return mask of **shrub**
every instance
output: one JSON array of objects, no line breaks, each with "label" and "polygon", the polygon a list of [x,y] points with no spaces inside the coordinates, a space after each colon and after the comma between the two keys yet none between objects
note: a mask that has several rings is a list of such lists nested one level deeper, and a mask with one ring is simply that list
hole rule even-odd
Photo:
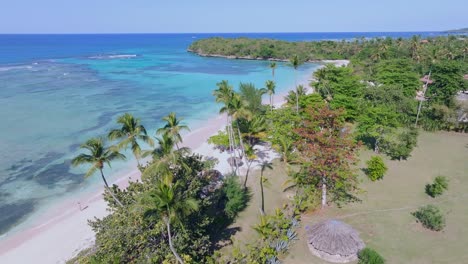
[{"label": "shrub", "polygon": [[358,264],[384,264],[385,262],[384,258],[378,253],[374,250],[366,247],[358,253]]},{"label": "shrub", "polygon": [[224,210],[227,216],[232,219],[236,217],[239,212],[243,210],[246,206],[249,199],[249,195],[243,188],[239,182],[237,176],[228,176],[225,181],[223,188],[224,192],[226,196],[227,200]]},{"label": "shrub", "polygon": [[426,187],[426,193],[433,198],[442,194],[443,194],[444,191],[448,189],[448,181],[446,177],[442,176],[437,176],[432,184],[427,184]]},{"label": "shrub", "polygon": [[366,163],[368,167],[367,166],[366,172],[367,176],[373,181],[379,180],[383,178],[384,174],[386,173],[388,169],[381,157],[377,156],[374,156]]},{"label": "shrub", "polygon": [[440,210],[440,209],[435,206],[431,205],[421,207],[416,211],[411,214],[416,217],[419,222],[425,227],[431,230],[437,231],[441,231],[445,226],[445,220],[444,216]]}]

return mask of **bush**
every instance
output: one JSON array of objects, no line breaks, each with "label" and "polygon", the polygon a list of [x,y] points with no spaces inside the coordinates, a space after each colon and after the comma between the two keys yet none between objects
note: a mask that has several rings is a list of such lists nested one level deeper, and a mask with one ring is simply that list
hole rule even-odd
[{"label": "bush", "polygon": [[366,163],[368,167],[365,171],[368,177],[373,181],[379,180],[383,178],[384,174],[386,173],[388,169],[384,162],[382,158],[378,156],[374,156]]},{"label": "bush", "polygon": [[359,252],[358,255],[358,264],[384,264],[385,262],[384,258],[378,253],[374,250],[370,248],[365,248]]},{"label": "bush", "polygon": [[425,227],[431,230],[437,231],[441,231],[445,226],[445,220],[444,216],[440,210],[440,209],[435,206],[431,205],[421,207],[416,211],[411,214],[416,217],[419,222]]},{"label": "bush", "polygon": [[437,176],[435,179],[433,184],[427,184],[426,187],[426,193],[430,196],[434,198],[435,197],[443,194],[444,191],[448,189],[448,181],[446,177],[442,176]]},{"label": "bush", "polygon": [[246,206],[249,199],[249,195],[243,188],[239,182],[237,176],[228,176],[225,181],[223,188],[224,192],[226,196],[227,200],[224,210],[227,216],[232,219],[236,217],[239,212],[243,210]]}]

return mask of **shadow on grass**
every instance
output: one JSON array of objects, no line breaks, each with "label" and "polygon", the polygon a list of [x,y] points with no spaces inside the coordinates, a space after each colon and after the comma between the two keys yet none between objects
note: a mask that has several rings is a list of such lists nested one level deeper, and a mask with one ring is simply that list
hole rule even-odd
[{"label": "shadow on grass", "polygon": [[[212,239],[213,245],[212,251],[218,250],[228,245],[232,245],[231,237],[235,235],[238,232],[242,231],[242,227],[229,227],[237,220],[238,214],[246,209],[250,203],[253,195],[249,187],[248,189],[242,190],[242,196],[231,197],[236,204],[235,210],[235,214],[230,217],[227,215],[224,217],[217,220],[220,227],[213,231],[210,235]],[[224,205],[230,202],[227,194],[227,200]]]}]

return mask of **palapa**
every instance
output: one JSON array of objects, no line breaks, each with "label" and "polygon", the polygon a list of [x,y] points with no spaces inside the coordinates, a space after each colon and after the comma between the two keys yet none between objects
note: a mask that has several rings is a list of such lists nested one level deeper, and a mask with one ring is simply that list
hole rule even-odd
[{"label": "palapa", "polygon": [[307,240],[310,251],[315,255],[327,261],[338,263],[344,263],[356,260],[358,252],[366,246],[359,236],[359,233],[347,224],[337,220],[325,220],[327,221],[320,222],[310,227],[306,227],[307,231]]}]

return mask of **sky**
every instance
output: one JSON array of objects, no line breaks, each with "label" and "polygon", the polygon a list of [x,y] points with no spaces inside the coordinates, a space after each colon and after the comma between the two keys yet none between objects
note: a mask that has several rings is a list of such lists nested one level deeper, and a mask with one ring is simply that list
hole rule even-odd
[{"label": "sky", "polygon": [[156,0],[0,0],[0,33],[198,33],[213,32],[217,33],[228,32],[332,32],[407,31],[434,31],[468,27],[468,0],[460,0],[324,0],[320,1],[308,0]]}]

